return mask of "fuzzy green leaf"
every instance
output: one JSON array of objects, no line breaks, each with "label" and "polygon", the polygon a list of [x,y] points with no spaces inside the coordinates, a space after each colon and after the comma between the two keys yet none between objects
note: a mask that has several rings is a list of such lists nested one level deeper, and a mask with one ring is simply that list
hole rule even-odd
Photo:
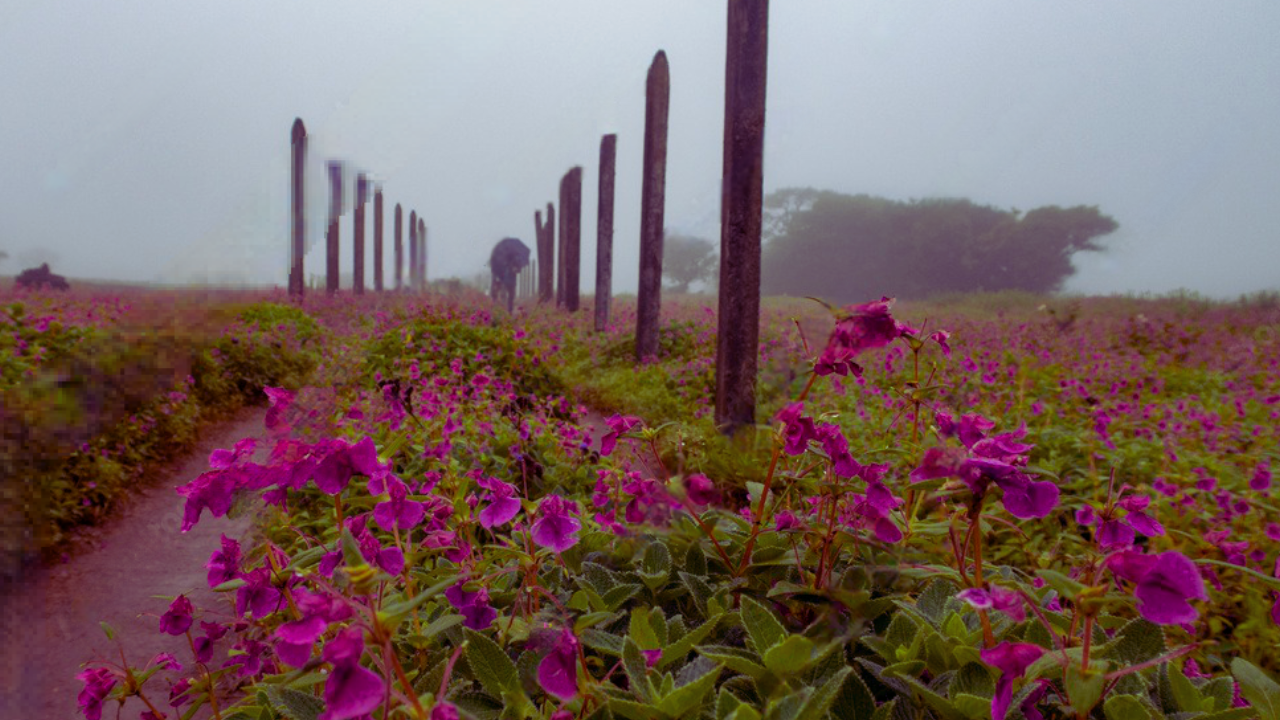
[{"label": "fuzzy green leaf", "polygon": [[323,700],[308,693],[284,687],[270,687],[266,691],[273,709],[289,720],[315,720],[325,709],[325,704]]},{"label": "fuzzy green leaf", "polygon": [[501,697],[504,691],[523,694],[519,681],[516,666],[501,647],[488,637],[469,628],[465,628],[464,632],[467,642],[466,657],[478,680],[487,692],[494,697]]},{"label": "fuzzy green leaf", "polygon": [[790,675],[801,671],[808,666],[812,658],[815,645],[812,641],[801,635],[791,635],[767,650],[763,655],[764,664],[770,670],[780,676]]},{"label": "fuzzy green leaf", "polygon": [[1241,693],[1263,720],[1280,720],[1280,686],[1267,673],[1243,658],[1235,658],[1231,664],[1231,673],[1240,686]]},{"label": "fuzzy green leaf", "polygon": [[699,707],[707,693],[712,689],[722,670],[722,666],[717,665],[699,677],[681,686],[677,687],[659,701],[657,706],[660,711],[677,718],[689,717],[694,715],[693,711]]},{"label": "fuzzy green leaf", "polygon": [[741,613],[742,621],[758,653],[763,654],[785,639],[787,635],[785,628],[771,610],[747,595],[742,595],[741,600]]},{"label": "fuzzy green leaf", "polygon": [[830,678],[807,699],[796,716],[795,720],[824,720],[836,699],[841,695],[846,680],[853,671],[852,667],[844,666]]},{"label": "fuzzy green leaf", "polygon": [[1146,705],[1142,703],[1141,699],[1133,695],[1117,695],[1113,694],[1107,698],[1103,706],[1104,713],[1107,720],[1150,720],[1151,715]]},{"label": "fuzzy green leaf", "polygon": [[641,649],[631,637],[626,637],[624,641],[622,655],[622,665],[632,692],[645,702],[653,702],[655,690],[648,676],[647,663],[640,651]]},{"label": "fuzzy green leaf", "polygon": [[871,717],[875,711],[876,707],[873,697],[862,678],[856,672],[846,674],[837,696],[830,709],[832,720],[865,720]]}]

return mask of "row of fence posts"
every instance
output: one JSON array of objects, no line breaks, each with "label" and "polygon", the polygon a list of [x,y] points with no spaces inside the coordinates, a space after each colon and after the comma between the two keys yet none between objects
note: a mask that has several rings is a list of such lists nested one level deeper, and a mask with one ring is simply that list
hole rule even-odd
[{"label": "row of fence posts", "polygon": [[[715,420],[726,433],[755,422],[755,389],[758,347],[768,0],[728,0],[725,87],[725,100]],[[658,355],[659,345],[670,72],[665,51],[657,51],[647,74],[641,205],[640,254],[635,351],[637,364]],[[536,259],[519,274],[516,296],[554,304],[570,312],[578,312],[580,301],[580,225],[583,168],[575,165],[560,179],[558,217],[554,203],[535,213]],[[602,332],[609,323],[612,275],[613,210],[617,136],[609,133],[600,142],[594,329]],[[293,125],[293,239],[289,293],[302,296],[304,240],[303,171],[307,134],[300,118]],[[338,218],[341,213],[341,166],[329,164],[334,193],[327,236],[327,288],[330,295],[338,290]],[[410,288],[419,290],[426,285],[426,222],[409,212]],[[354,291],[363,293],[365,177],[356,180]],[[374,289],[382,292],[382,192],[375,190]],[[401,206],[395,208],[395,289],[401,289]]]},{"label": "row of fence posts", "polygon": [[[763,149],[767,63],[768,0],[728,0],[721,222],[721,239],[716,368],[716,422],[726,433],[755,423],[755,391],[759,329],[760,273],[763,186]],[[647,74],[641,205],[640,256],[635,342],[636,363],[658,356],[661,300],[670,72],[666,55],[658,50]],[[579,308],[579,279],[582,167],[574,166],[560,179],[558,220],[554,204],[534,213],[537,266],[537,299],[575,313]],[[608,133],[600,142],[594,329],[602,332],[609,323],[612,275],[613,210],[617,136]]]},{"label": "row of fence posts", "polygon": [[[409,234],[408,282],[405,284],[404,225],[402,206],[397,202],[394,211],[394,269],[391,289],[384,282],[384,261],[383,244],[384,212],[382,187],[373,191],[373,288],[374,292],[426,289],[427,233],[425,220],[411,210],[409,216]],[[289,294],[301,298],[305,291],[304,259],[306,247],[304,175],[308,135],[303,121],[299,118],[294,121],[291,131],[292,165],[292,217],[289,282],[288,287]],[[325,238],[325,286],[328,294],[335,294],[339,289],[339,220],[343,213],[342,200],[342,166],[334,161],[327,165],[332,192]],[[353,215],[353,248],[352,287],[355,294],[363,294],[365,290],[365,207],[368,201],[370,183],[364,174],[359,174],[356,179]]]}]

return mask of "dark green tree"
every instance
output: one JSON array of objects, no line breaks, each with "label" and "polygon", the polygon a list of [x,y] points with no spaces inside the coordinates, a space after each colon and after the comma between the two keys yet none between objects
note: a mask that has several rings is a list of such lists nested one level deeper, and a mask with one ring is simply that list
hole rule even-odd
[{"label": "dark green tree", "polygon": [[672,291],[685,294],[694,282],[712,280],[718,267],[715,245],[709,240],[692,236],[676,234],[669,234],[664,237],[663,246],[663,275],[669,281]]},{"label": "dark green tree", "polygon": [[1104,250],[1096,239],[1117,229],[1117,223],[1094,207],[1044,207],[1025,213],[979,205],[965,199],[941,198],[903,202],[865,195],[850,196],[825,191],[787,189],[766,198],[766,218],[773,212],[771,239],[764,248],[762,290],[771,294],[819,295],[841,301],[853,301],[881,295],[915,298],[944,293],[1015,289],[1043,293],[1057,291],[1074,270],[1070,259],[1075,252]]}]

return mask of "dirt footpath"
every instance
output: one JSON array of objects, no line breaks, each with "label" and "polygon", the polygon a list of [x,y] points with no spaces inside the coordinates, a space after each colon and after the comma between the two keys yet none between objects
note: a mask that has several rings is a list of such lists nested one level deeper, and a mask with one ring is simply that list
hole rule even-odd
[{"label": "dirt footpath", "polygon": [[[105,621],[116,629],[131,665],[142,668],[159,652],[170,652],[186,666],[193,660],[185,637],[160,634],[158,619],[170,602],[153,596],[187,594],[200,616],[204,608],[226,614],[226,598],[207,591],[205,562],[219,546],[221,533],[241,540],[250,528],[250,518],[211,518],[207,512],[190,533],[180,533],[183,499],[173,491],[207,470],[209,453],[218,448],[229,448],[243,437],[265,438],[263,409],[253,408],[208,431],[192,453],[161,469],[161,480],[126,503],[108,524],[91,532],[91,545],[64,564],[36,571],[0,608],[0,647],[4,647],[0,671],[0,718],[55,720],[82,718],[75,698],[83,685],[74,678],[90,660],[120,662],[119,642],[108,641],[98,622]],[[160,673],[143,687],[149,698],[161,710],[176,716],[168,704],[168,685]],[[132,720],[147,708],[136,698],[131,698],[120,716]],[[104,703],[103,718],[116,717],[116,702]]]}]

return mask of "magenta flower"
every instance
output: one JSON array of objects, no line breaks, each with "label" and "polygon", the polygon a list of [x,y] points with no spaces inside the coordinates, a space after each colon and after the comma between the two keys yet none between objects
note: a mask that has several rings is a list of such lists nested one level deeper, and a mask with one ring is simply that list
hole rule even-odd
[{"label": "magenta flower", "polygon": [[957,594],[957,598],[967,603],[976,609],[986,610],[993,609],[1004,613],[1016,622],[1022,622],[1026,619],[1026,615],[1023,598],[1019,593],[997,586],[992,586],[989,590],[981,588],[968,588]]},{"label": "magenta flower", "polygon": [[620,436],[629,432],[642,422],[640,418],[632,416],[622,416],[616,414],[606,420],[606,424],[610,427],[610,432],[604,435],[601,440],[600,455],[609,456],[615,448],[616,443]]},{"label": "magenta flower", "polygon": [[949,358],[951,355],[951,349],[949,344],[950,332],[944,330],[940,330],[928,335],[928,339],[937,343],[940,347],[944,356]]},{"label": "magenta flower", "polygon": [[256,569],[244,575],[247,584],[237,589],[236,602],[236,612],[238,617],[242,617],[246,611],[251,612],[253,617],[258,618],[266,617],[279,608],[282,598],[281,593],[270,583],[270,570],[264,566]]},{"label": "magenta flower", "polygon": [[404,529],[413,528],[422,522],[425,515],[425,507],[423,503],[407,499],[408,489],[404,483],[389,475],[385,480],[386,491],[390,497],[389,501],[378,503],[374,509],[374,519],[382,529],[390,533],[394,528]]},{"label": "magenta flower", "polygon": [[100,720],[102,713],[102,704],[110,692],[117,683],[117,679],[108,668],[102,667],[88,668],[75,677],[85,684],[77,699],[82,712],[87,720]]},{"label": "magenta flower", "polygon": [[200,625],[205,634],[195,639],[193,644],[196,660],[207,664],[211,661],[213,652],[213,643],[222,638],[228,631],[227,627],[218,623],[201,621]]},{"label": "magenta flower", "polygon": [[179,595],[172,602],[167,612],[160,617],[160,631],[172,635],[182,635],[189,629],[193,621],[192,613],[193,609],[191,602],[183,595]]},{"label": "magenta flower", "polygon": [[288,431],[288,427],[284,420],[284,414],[295,399],[295,394],[281,388],[265,387],[264,391],[269,399],[269,407],[264,422],[265,427],[269,430]]},{"label": "magenta flower", "polygon": [[798,455],[803,453],[807,450],[809,441],[820,439],[815,423],[811,417],[802,417],[804,402],[794,402],[784,407],[774,418],[784,423],[783,434],[785,442],[784,450],[790,455]]},{"label": "magenta flower", "polygon": [[538,682],[547,693],[565,701],[573,699],[577,693],[578,640],[567,627],[558,637],[553,648],[539,663],[537,671]]},{"label": "magenta flower", "polygon": [[366,437],[354,445],[342,440],[324,440],[315,447],[321,458],[314,471],[314,479],[317,487],[323,492],[330,495],[338,495],[344,490],[353,475],[361,474],[371,478],[386,471],[377,461],[376,447],[371,437]]},{"label": "magenta flower", "polygon": [[239,563],[241,555],[240,545],[236,540],[229,538],[224,533],[221,537],[221,549],[213,553],[205,566],[208,571],[207,580],[210,589],[233,578],[239,573]]},{"label": "magenta flower", "polygon": [[719,494],[712,480],[701,474],[694,474],[684,477],[684,486],[689,499],[695,506],[703,506],[719,502]]},{"label": "magenta flower", "polygon": [[1139,600],[1138,611],[1148,621],[1158,624],[1180,624],[1192,622],[1198,617],[1198,611],[1189,603],[1191,599],[1208,600],[1203,579],[1193,562],[1177,551],[1168,551],[1153,555],[1144,555],[1135,551],[1124,551],[1108,557],[1107,566],[1117,576],[1135,584],[1135,597]]},{"label": "magenta flower", "polygon": [[483,588],[475,592],[468,592],[464,590],[465,582],[461,582],[445,591],[446,598],[464,617],[463,626],[476,630],[483,630],[488,628],[497,617],[497,612],[490,605],[487,590]]},{"label": "magenta flower", "polygon": [[1005,641],[991,648],[980,650],[980,656],[983,662],[1000,670],[1001,676],[997,682],[992,702],[992,720],[1004,720],[1011,702],[1013,683],[1024,675],[1028,667],[1041,657],[1045,651],[1041,646],[1024,643],[1013,643]]},{"label": "magenta flower", "polygon": [[232,470],[217,470],[202,474],[188,484],[176,488],[177,493],[186,498],[181,531],[185,533],[196,525],[204,509],[208,508],[214,517],[225,516],[230,509],[233,501],[232,493],[236,490],[238,475]]},{"label": "magenta flower", "polygon": [[539,506],[538,518],[531,527],[532,538],[539,546],[551,549],[556,552],[563,552],[577,543],[576,535],[582,524],[572,516],[579,512],[576,502],[565,500],[558,495],[553,494],[545,497]]},{"label": "magenta flower", "polygon": [[440,701],[435,704],[430,713],[429,720],[459,720],[460,716],[456,706],[446,701]]},{"label": "magenta flower", "polygon": [[480,487],[488,491],[484,498],[490,503],[479,512],[479,521],[482,527],[489,529],[506,524],[512,520],[519,512],[521,508],[521,501],[516,495],[516,488],[512,485],[494,478],[480,476],[475,479]]},{"label": "magenta flower", "polygon": [[325,684],[324,698],[327,710],[319,716],[319,720],[345,720],[359,717],[373,711],[381,702],[385,688],[384,681],[376,674],[360,666],[359,661],[364,649],[363,631],[355,626],[344,630],[326,644],[323,651],[323,658],[332,665],[333,669]]}]

